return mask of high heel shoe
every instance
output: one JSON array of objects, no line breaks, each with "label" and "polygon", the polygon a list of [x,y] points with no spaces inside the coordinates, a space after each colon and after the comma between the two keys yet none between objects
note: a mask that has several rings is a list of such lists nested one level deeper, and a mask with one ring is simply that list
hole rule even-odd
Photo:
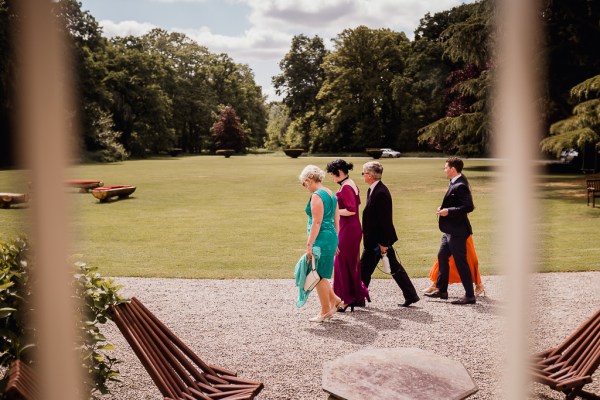
[{"label": "high heel shoe", "polygon": [[329,314],[327,313],[325,314],[319,314],[316,316],[308,319],[308,321],[317,323],[321,323],[327,319],[328,319],[327,315]]},{"label": "high heel shoe", "polygon": [[335,306],[334,306],[324,315],[326,319],[331,319],[333,316],[338,310],[339,309]]},{"label": "high heel shoe", "polygon": [[486,295],[486,291],[485,287],[482,282],[481,284],[475,286],[475,295],[479,297],[480,296],[484,296]]},{"label": "high heel shoe", "polygon": [[342,300],[335,306],[338,312],[344,312],[348,306],[349,305],[345,304],[343,300]]},{"label": "high heel shoe", "polygon": [[354,313],[354,309],[355,305],[353,304],[348,305],[344,304],[344,306],[339,308],[338,307],[338,312],[343,313],[350,307],[352,313],[353,311]]}]

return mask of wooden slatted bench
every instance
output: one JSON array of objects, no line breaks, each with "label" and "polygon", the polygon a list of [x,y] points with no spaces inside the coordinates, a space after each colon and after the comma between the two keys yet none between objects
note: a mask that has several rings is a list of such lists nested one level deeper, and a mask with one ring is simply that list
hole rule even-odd
[{"label": "wooden slatted bench", "polygon": [[555,390],[565,393],[567,399],[574,399],[578,396],[588,399],[600,399],[600,396],[584,391],[583,387],[592,381],[592,375],[600,364],[600,310],[579,327],[576,331],[559,346],[534,355],[531,367],[531,373],[534,380],[546,385]]},{"label": "wooden slatted bench", "polygon": [[39,395],[37,379],[32,368],[25,363],[19,360],[14,360],[10,365],[8,371],[8,380],[3,399],[12,400],[33,400],[42,398]]},{"label": "wooden slatted bench", "polygon": [[588,207],[591,199],[592,205],[595,209],[595,198],[600,198],[600,179],[588,179],[587,182],[587,203]]},{"label": "wooden slatted bench", "polygon": [[263,383],[256,381],[237,377],[237,373],[226,369],[205,363],[155,316],[136,298],[132,298],[130,303],[123,303],[112,307],[111,311],[114,321],[160,391],[165,400],[192,400],[197,399],[212,400],[247,400],[254,399],[263,388]]}]

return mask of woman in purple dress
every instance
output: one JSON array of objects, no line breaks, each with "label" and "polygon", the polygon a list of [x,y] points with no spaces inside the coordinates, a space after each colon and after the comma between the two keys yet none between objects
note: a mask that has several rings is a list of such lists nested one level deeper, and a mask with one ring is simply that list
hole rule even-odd
[{"label": "woman in purple dress", "polygon": [[340,189],[336,194],[339,210],[340,219],[338,236],[339,242],[334,263],[334,271],[333,290],[343,301],[338,305],[338,310],[344,312],[349,305],[353,312],[354,306],[365,306],[365,300],[368,296],[368,290],[364,285],[361,279],[360,254],[360,245],[362,237],[362,230],[359,217],[360,193],[357,186],[347,173],[353,168],[353,164],[339,159],[328,164],[326,170],[331,174],[334,181],[340,185]]}]

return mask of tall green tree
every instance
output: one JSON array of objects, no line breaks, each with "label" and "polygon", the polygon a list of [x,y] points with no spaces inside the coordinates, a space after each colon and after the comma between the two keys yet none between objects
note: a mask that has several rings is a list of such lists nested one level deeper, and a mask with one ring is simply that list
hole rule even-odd
[{"label": "tall green tree", "polygon": [[262,93],[262,89],[254,82],[254,74],[246,64],[238,64],[226,54],[218,54],[211,57],[209,73],[209,81],[216,94],[218,104],[230,105],[235,108],[237,114],[248,133],[248,145],[252,147],[262,147],[266,138],[267,112],[265,104],[265,98]]},{"label": "tall green tree", "polygon": [[[600,165],[598,161],[598,153],[600,153],[600,75],[597,75],[580,83],[572,88],[570,92],[571,100],[574,105],[572,115],[551,125],[550,130],[550,136],[542,140],[541,146],[544,151],[553,153],[558,157],[564,149],[574,148],[583,154],[583,161],[592,160],[588,165],[583,165],[584,169],[598,169]],[[586,151],[593,154],[585,154]]]},{"label": "tall green tree", "polygon": [[102,35],[102,30],[93,16],[87,11],[82,10],[81,3],[75,0],[61,0],[55,3],[54,11],[61,22],[60,26],[64,29],[68,47],[71,55],[73,72],[69,75],[73,78],[76,102],[75,120],[81,131],[81,151],[101,152],[108,161],[124,159],[127,155],[118,141],[120,133],[115,131],[110,123],[110,93],[104,82],[107,75],[107,40]]},{"label": "tall green tree", "polygon": [[318,111],[322,121],[311,129],[315,132],[311,138],[311,149],[325,151],[362,150],[366,147],[381,147],[395,145],[402,131],[401,97],[395,93],[399,85],[397,81],[402,76],[410,49],[410,43],[404,34],[385,29],[372,30],[363,25],[354,29],[346,29],[334,39],[335,50],[324,59],[323,66],[326,78],[317,97],[323,104]]},{"label": "tall green tree", "polygon": [[108,72],[106,83],[112,95],[112,101],[111,110],[114,117],[115,128],[124,134],[121,139],[126,149],[134,155],[139,156],[145,156],[146,152],[157,153],[173,147],[174,135],[173,129],[169,123],[171,119],[171,101],[162,86],[168,71],[161,57],[155,52],[148,51],[142,38],[133,36],[111,39],[109,50]]},{"label": "tall green tree", "polygon": [[319,106],[317,96],[325,79],[325,72],[323,66],[323,61],[329,52],[325,47],[322,39],[318,36],[311,38],[301,34],[293,37],[291,47],[279,64],[282,73],[274,77],[272,81],[278,95],[283,95],[283,104],[287,107],[291,121],[283,143],[287,147],[304,147],[308,146],[312,128],[317,122],[317,111]]},{"label": "tall green tree", "polygon": [[169,124],[173,129],[173,146],[181,148],[186,152],[193,153],[199,153],[210,140],[210,127],[212,123],[212,114],[216,109],[218,99],[214,89],[209,83],[209,62],[212,55],[208,50],[182,33],[170,32],[160,29],[155,29],[141,37],[149,52],[157,54],[166,71],[160,84],[161,88],[170,101],[171,108]]},{"label": "tall green tree", "polygon": [[265,145],[265,147],[272,150],[287,147],[285,136],[291,121],[289,114],[289,109],[281,102],[272,102],[267,106],[268,111],[267,138]]},{"label": "tall green tree", "polygon": [[[445,57],[459,67],[450,73],[446,80],[446,95],[447,107],[446,116],[420,129],[419,141],[439,151],[472,155],[486,154],[490,151],[489,97],[492,81],[490,72],[493,18],[492,2],[485,0],[476,3],[463,5],[450,10],[457,15],[452,16],[453,21],[440,35]],[[455,18],[464,18],[458,22]]]},{"label": "tall green tree", "polygon": [[600,2],[593,0],[543,0],[540,14],[545,36],[542,55],[545,59],[547,75],[542,83],[546,83],[546,95],[543,99],[544,111],[544,118],[543,123],[547,126],[555,122],[566,118],[571,115],[572,107],[570,93],[572,87],[597,74],[600,69],[600,53],[597,49],[600,38]]},{"label": "tall green tree", "polygon": [[14,91],[13,87],[15,70],[13,47],[13,38],[11,28],[11,21],[15,19],[16,15],[13,8],[10,3],[5,0],[0,0],[0,167],[6,167],[14,165],[13,151],[15,138],[13,115],[15,114],[13,97]]}]

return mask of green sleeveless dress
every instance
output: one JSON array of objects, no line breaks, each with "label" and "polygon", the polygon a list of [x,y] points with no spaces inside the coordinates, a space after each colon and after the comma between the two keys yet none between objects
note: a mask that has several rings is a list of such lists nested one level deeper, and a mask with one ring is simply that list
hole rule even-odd
[{"label": "green sleeveless dress", "polygon": [[[337,199],[335,195],[331,196],[324,189],[319,189],[313,193],[320,197],[324,205],[324,213],[321,228],[313,246],[321,248],[321,255],[317,263],[317,270],[320,276],[324,278],[331,279],[333,271],[335,251],[338,245],[338,237],[335,229],[334,218],[337,203]],[[305,210],[308,217],[307,235],[310,235],[312,224],[312,214],[309,200]]]}]

